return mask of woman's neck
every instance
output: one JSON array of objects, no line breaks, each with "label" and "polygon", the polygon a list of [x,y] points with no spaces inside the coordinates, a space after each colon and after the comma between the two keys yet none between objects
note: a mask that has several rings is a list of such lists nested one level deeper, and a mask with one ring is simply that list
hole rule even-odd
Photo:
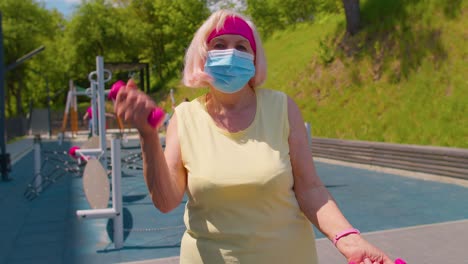
[{"label": "woman's neck", "polygon": [[237,93],[233,94],[224,94],[212,88],[206,96],[206,108],[208,112],[217,126],[230,132],[237,132],[246,129],[253,121],[256,115],[257,103],[256,94],[253,88],[247,87]]},{"label": "woman's neck", "polygon": [[232,94],[226,94],[218,91],[214,88],[210,88],[210,90],[206,96],[206,103],[208,108],[212,111],[217,113],[228,112],[239,112],[248,108],[251,106],[256,104],[256,98],[254,89],[249,87],[245,87],[240,91],[236,93]]}]

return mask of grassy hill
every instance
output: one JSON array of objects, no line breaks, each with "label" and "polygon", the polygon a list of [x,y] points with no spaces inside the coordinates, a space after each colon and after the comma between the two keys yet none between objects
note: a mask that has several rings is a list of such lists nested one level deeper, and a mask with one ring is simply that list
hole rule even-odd
[{"label": "grassy hill", "polygon": [[[414,0],[374,1],[361,1],[361,18],[363,27],[360,33],[351,37],[344,35],[345,23],[343,14],[319,15],[312,24],[300,24],[286,30],[275,33],[264,41],[268,64],[268,79],[264,86],[270,88],[284,91],[297,102],[306,121],[312,123],[312,135],[322,137],[468,148],[468,30],[468,1],[457,0],[451,1],[434,0],[418,1]],[[206,91],[178,88],[176,92],[177,102],[186,97],[192,98]]]}]

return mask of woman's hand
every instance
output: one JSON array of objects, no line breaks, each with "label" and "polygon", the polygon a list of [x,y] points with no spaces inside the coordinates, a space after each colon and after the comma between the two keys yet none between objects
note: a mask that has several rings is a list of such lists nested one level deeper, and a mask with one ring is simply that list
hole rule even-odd
[{"label": "woman's hand", "polygon": [[122,87],[119,91],[116,98],[114,106],[114,110],[115,114],[126,122],[131,123],[139,132],[142,137],[149,135],[153,135],[156,131],[148,122],[148,116],[152,110],[157,106],[152,99],[147,95],[143,92],[138,89],[134,81],[130,79],[125,87]]},{"label": "woman's hand", "polygon": [[352,234],[342,238],[338,241],[336,245],[339,251],[345,256],[349,263],[360,264],[394,264],[394,262],[379,249],[372,245],[360,236],[361,235]]}]

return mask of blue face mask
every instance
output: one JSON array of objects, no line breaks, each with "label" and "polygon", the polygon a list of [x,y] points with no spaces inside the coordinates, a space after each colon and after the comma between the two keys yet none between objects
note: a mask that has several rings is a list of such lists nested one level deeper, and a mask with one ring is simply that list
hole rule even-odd
[{"label": "blue face mask", "polygon": [[255,67],[253,62],[254,58],[253,55],[248,53],[239,51],[235,49],[227,49],[225,50],[213,50],[209,51],[205,65],[204,71],[214,79],[213,86],[222,92],[227,93],[234,93],[240,91],[255,74]]}]

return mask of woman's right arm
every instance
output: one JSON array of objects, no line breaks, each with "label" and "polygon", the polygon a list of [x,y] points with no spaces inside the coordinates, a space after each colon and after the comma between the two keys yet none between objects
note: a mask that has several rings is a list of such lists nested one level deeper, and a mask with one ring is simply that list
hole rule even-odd
[{"label": "woman's right arm", "polygon": [[176,208],[181,203],[186,189],[187,181],[186,171],[182,163],[179,140],[177,133],[177,117],[175,113],[169,123],[166,135],[166,145],[164,153],[163,152],[158,133],[155,128],[154,134],[146,136],[140,135],[140,139],[143,158],[144,175],[147,186],[151,195],[152,201],[157,208],[164,213],[166,213]]},{"label": "woman's right arm", "polygon": [[154,205],[161,211],[165,213],[170,211],[177,207],[182,201],[185,191],[187,183],[187,179],[186,172],[183,166],[181,157],[180,148],[177,132],[177,117],[174,115],[170,122],[166,136],[166,147],[164,153],[161,145],[157,129],[150,126],[147,121],[147,117],[156,105],[147,95],[137,89],[136,84],[130,79],[126,86],[119,91],[114,106],[115,113],[125,121],[131,123],[139,132],[143,161],[144,177]]}]

